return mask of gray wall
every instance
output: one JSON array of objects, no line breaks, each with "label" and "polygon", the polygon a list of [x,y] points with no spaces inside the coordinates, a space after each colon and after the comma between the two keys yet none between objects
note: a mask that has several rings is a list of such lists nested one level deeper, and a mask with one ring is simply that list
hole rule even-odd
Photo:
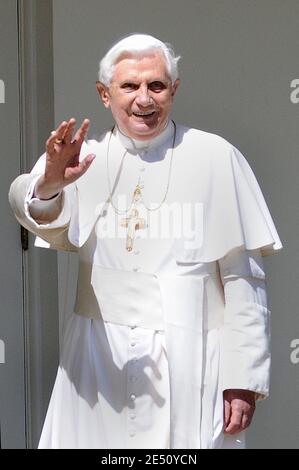
[{"label": "gray wall", "polygon": [[174,118],[181,123],[220,134],[235,145],[244,153],[257,176],[284,245],[283,252],[267,260],[269,306],[272,311],[273,351],[272,391],[270,399],[260,404],[248,438],[248,445],[252,448],[299,448],[299,411],[298,402],[299,378],[299,364],[292,364],[290,358],[290,342],[299,336],[298,314],[299,294],[298,285],[299,275],[297,243],[299,232],[298,185],[299,170],[298,147],[298,121],[299,105],[290,101],[290,82],[299,77],[298,64],[299,36],[299,0],[187,0],[152,0],[148,2],[136,0],[53,0],[55,122],[73,116],[80,120],[87,116],[92,120],[91,136],[112,123],[110,116],[99,103],[95,87],[99,59],[110,45],[120,37],[130,32],[147,32],[172,43],[182,56],[180,72],[182,83],[175,103]]}]

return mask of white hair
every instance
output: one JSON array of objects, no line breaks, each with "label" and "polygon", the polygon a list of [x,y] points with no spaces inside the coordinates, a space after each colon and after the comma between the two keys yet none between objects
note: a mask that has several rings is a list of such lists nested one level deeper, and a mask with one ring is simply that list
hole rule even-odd
[{"label": "white hair", "polygon": [[132,34],[117,42],[106,54],[100,62],[99,67],[99,81],[103,83],[104,85],[109,86],[114,72],[114,67],[122,55],[126,53],[133,54],[135,53],[139,55],[145,53],[145,55],[156,49],[156,50],[161,51],[164,56],[169,75],[173,83],[178,77],[178,63],[180,56],[176,57],[173,47],[169,43],[165,43],[152,36],[144,34]]}]

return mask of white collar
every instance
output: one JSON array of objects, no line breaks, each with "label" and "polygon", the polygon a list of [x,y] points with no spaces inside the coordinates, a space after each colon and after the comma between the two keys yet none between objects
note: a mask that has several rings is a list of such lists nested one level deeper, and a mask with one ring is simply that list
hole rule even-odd
[{"label": "white collar", "polygon": [[165,143],[173,134],[174,128],[173,122],[170,119],[167,124],[161,133],[155,137],[147,141],[142,141],[131,138],[123,133],[116,125],[116,135],[120,140],[123,146],[129,151],[135,153],[139,153],[141,150],[146,152],[153,149],[158,147]]}]

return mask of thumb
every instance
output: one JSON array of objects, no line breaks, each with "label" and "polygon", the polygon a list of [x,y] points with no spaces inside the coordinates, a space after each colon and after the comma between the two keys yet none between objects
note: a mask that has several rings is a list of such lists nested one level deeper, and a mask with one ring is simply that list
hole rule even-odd
[{"label": "thumb", "polygon": [[88,169],[92,163],[96,156],[95,154],[89,154],[80,162],[79,166],[81,175],[83,175]]}]

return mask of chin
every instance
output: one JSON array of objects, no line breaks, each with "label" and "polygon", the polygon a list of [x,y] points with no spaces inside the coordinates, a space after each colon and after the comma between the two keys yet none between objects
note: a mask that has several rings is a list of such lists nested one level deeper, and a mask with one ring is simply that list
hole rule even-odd
[{"label": "chin", "polygon": [[137,140],[143,140],[145,141],[155,137],[161,132],[158,131],[154,132],[153,130],[152,132],[144,133],[137,133],[135,132],[131,137]]},{"label": "chin", "polygon": [[152,127],[142,126],[128,129],[128,135],[138,140],[147,140],[156,136],[161,132],[161,127],[160,123]]}]

